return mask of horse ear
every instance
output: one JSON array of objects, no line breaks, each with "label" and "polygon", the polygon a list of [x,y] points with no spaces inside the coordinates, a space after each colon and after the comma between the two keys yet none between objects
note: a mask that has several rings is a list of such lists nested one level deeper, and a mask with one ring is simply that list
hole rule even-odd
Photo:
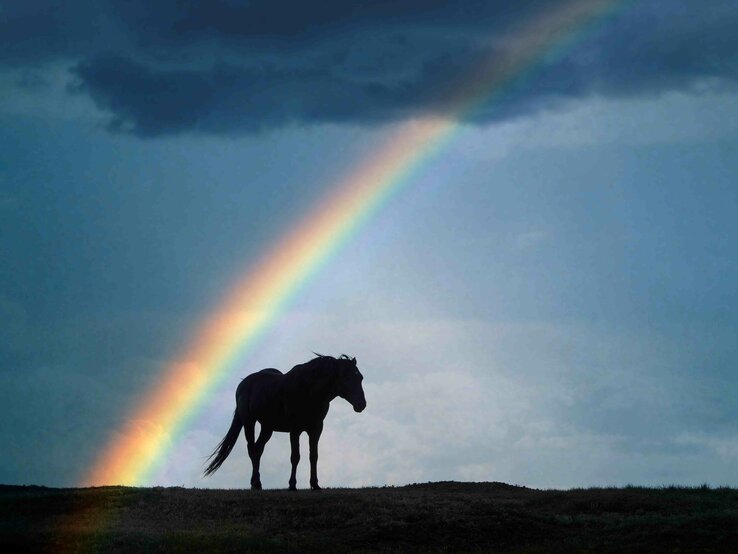
[{"label": "horse ear", "polygon": [[351,360],[354,366],[357,367],[357,361],[355,357],[354,356]]}]

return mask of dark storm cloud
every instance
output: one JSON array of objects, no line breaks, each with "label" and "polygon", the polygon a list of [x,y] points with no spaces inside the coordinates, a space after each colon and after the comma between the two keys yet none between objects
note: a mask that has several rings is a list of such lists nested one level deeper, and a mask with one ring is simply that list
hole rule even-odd
[{"label": "dark storm cloud", "polygon": [[[440,108],[444,94],[473,75],[481,57],[505,54],[504,36],[520,22],[551,6],[550,1],[498,2],[461,2],[408,0],[387,2],[200,1],[128,2],[112,0],[54,9],[33,2],[12,7],[0,31],[5,64],[27,65],[56,59],[69,62],[78,80],[77,90],[89,95],[102,108],[111,113],[110,128],[142,135],[158,135],[182,132],[237,133],[298,123],[325,122],[369,123],[395,120]],[[472,117],[479,123],[535,111],[564,100],[591,95],[641,95],[711,86],[734,86],[738,72],[738,39],[734,30],[738,24],[738,9],[731,0],[716,0],[708,6],[695,0],[649,1],[634,3],[596,32],[583,39],[562,58],[545,63],[533,82],[493,107],[481,107]]]}]

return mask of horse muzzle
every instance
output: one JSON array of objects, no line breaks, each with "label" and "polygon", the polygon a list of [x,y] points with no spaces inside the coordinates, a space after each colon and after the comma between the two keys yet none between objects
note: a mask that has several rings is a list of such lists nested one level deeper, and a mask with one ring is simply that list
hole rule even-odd
[{"label": "horse muzzle", "polygon": [[358,404],[353,405],[354,411],[358,413],[362,412],[366,407],[366,401],[363,402]]}]

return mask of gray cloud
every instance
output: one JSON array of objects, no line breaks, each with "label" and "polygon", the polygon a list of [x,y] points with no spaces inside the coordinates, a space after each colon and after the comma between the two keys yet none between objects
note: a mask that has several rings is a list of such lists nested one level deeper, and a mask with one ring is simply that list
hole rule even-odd
[{"label": "gray cloud", "polygon": [[[443,95],[474,72],[483,56],[503,56],[507,47],[501,39],[514,25],[551,4],[535,0],[518,3],[513,11],[506,2],[490,2],[470,8],[468,3],[407,0],[396,2],[195,2],[108,2],[93,3],[80,2],[56,11],[32,2],[11,8],[0,33],[5,65],[31,65],[54,60],[68,60],[78,81],[76,90],[90,96],[99,107],[110,113],[110,129],[148,136],[187,132],[218,134],[234,134],[297,124],[336,122],[368,124],[401,119],[442,108]],[[650,0],[629,6],[603,27],[581,39],[563,58],[546,61],[531,83],[496,105],[479,108],[471,117],[481,123],[537,111],[567,99],[591,95],[623,96],[659,94],[666,91],[735,85],[738,41],[733,31],[738,21],[738,9],[728,0],[712,2],[709,10],[694,0],[670,1]]]}]

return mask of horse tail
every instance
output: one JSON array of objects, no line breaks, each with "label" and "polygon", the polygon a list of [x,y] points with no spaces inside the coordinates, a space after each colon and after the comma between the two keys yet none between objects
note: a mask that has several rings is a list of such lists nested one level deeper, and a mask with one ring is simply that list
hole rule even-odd
[{"label": "horse tail", "polygon": [[211,460],[208,466],[204,471],[204,476],[210,476],[219,468],[228,456],[233,448],[238,438],[240,431],[243,426],[236,409],[230,428],[227,433],[207,459]]}]

